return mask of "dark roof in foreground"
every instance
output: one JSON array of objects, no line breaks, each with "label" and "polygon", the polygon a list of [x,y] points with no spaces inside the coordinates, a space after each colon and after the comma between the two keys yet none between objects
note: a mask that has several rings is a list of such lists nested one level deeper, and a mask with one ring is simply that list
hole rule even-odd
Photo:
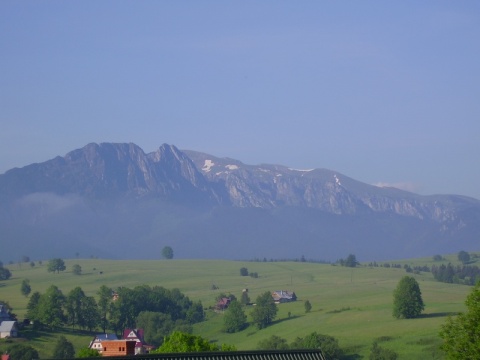
[{"label": "dark roof in foreground", "polygon": [[[104,359],[109,360],[134,359],[137,360],[192,360],[327,360],[323,355],[320,350],[277,350],[265,351],[230,351],[183,353],[174,353],[152,354],[129,356],[122,356],[104,357]],[[89,358],[98,360],[100,358]]]}]

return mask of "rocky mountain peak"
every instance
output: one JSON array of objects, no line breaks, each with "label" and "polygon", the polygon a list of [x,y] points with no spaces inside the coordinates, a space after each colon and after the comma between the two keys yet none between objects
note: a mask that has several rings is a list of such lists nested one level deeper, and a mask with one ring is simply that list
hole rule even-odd
[{"label": "rocky mountain peak", "polygon": [[207,191],[208,185],[205,179],[188,156],[173,145],[162,144],[157,151],[149,154],[149,157],[154,164],[156,169],[164,174],[168,174],[173,177],[178,181],[185,182],[185,181],[191,184],[195,187]]},{"label": "rocky mountain peak", "polygon": [[[421,244],[428,253],[441,237],[445,249],[456,249],[457,241],[468,246],[471,235],[477,238],[480,233],[480,201],[455,195],[423,196],[391,188],[381,188],[360,182],[334,171],[325,169],[295,169],[279,165],[248,165],[236,160],[193,151],[182,151],[172,145],[163,144],[155,151],[147,154],[134,143],[93,143],[48,161],[10,170],[0,176],[0,234],[11,234],[13,241],[21,242],[27,230],[32,240],[16,250],[24,252],[34,247],[40,251],[46,248],[35,241],[43,230],[44,241],[62,241],[67,237],[81,238],[85,247],[93,249],[108,238],[113,246],[105,249],[122,249],[118,254],[123,255],[123,248],[117,246],[119,239],[124,247],[134,251],[138,249],[132,239],[144,239],[144,249],[151,249],[161,234],[170,241],[177,239],[178,250],[196,257],[203,251],[217,251],[214,256],[244,257],[259,256],[260,248],[263,256],[272,256],[276,252],[281,256],[288,256],[280,249],[287,249],[293,241],[309,251],[321,242],[320,258],[329,251],[331,256],[345,256],[346,251],[359,254],[378,250],[385,242],[389,244],[384,253],[406,256]],[[343,253],[334,255],[338,244],[343,244]]]}]

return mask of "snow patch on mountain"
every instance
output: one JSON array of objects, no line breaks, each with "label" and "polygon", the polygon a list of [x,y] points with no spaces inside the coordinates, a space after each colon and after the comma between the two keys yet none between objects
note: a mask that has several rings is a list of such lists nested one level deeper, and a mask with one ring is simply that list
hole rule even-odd
[{"label": "snow patch on mountain", "polygon": [[316,169],[301,169],[287,168],[292,171],[305,172],[310,172]]},{"label": "snow patch on mountain", "polygon": [[335,173],[334,175],[335,181],[337,185],[341,186],[341,183],[339,179]]},{"label": "snow patch on mountain", "polygon": [[236,170],[240,168],[236,165],[227,165],[224,167],[230,170]]},{"label": "snow patch on mountain", "polygon": [[211,168],[216,164],[211,160],[207,160],[209,159],[205,160],[204,166],[202,168],[203,171],[208,172],[212,169]]}]

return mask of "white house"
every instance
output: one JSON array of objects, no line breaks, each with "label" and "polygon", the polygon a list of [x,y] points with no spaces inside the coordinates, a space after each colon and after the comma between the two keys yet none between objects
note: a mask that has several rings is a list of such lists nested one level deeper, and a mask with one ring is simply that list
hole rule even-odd
[{"label": "white house", "polygon": [[105,341],[118,340],[118,337],[114,334],[109,334],[105,333],[107,334],[97,334],[89,344],[89,348],[92,349],[99,351],[99,353],[103,353],[103,349],[102,342]]},{"label": "white house", "polygon": [[18,329],[16,321],[2,321],[0,324],[0,338],[15,337],[19,336],[18,335]]}]

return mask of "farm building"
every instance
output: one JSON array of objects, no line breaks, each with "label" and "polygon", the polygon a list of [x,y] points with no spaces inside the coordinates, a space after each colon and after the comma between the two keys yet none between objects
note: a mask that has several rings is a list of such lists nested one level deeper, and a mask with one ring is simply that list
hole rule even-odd
[{"label": "farm building", "polygon": [[272,295],[273,298],[276,303],[282,303],[295,301],[297,300],[296,293],[285,290],[279,290],[273,292]]}]

